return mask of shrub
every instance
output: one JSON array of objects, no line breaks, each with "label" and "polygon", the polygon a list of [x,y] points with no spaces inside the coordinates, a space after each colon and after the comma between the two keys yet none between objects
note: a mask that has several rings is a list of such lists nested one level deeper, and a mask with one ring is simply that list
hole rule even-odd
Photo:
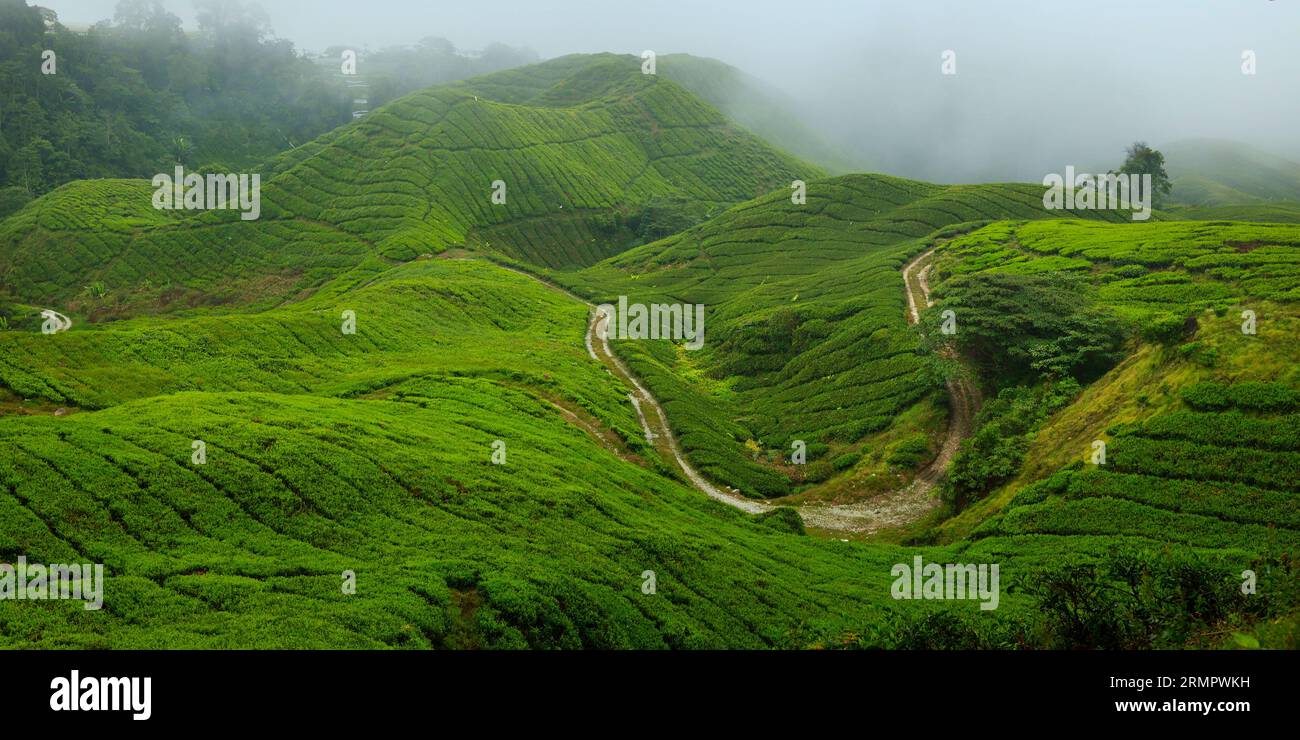
[{"label": "shrub", "polygon": [[757,521],[763,526],[783,532],[793,533],[799,535],[805,535],[806,531],[804,523],[800,515],[793,507],[779,507],[757,516]]},{"label": "shrub", "polygon": [[835,471],[840,472],[852,468],[861,458],[861,453],[855,452],[850,452],[838,456],[831,460],[831,465]]},{"label": "shrub", "polygon": [[926,435],[918,433],[900,442],[893,450],[888,460],[888,464],[907,469],[914,469],[925,459],[929,456],[929,443]]},{"label": "shrub", "polygon": [[[973,362],[985,377],[1004,385],[1070,375],[1085,381],[1099,376],[1121,359],[1125,330],[1115,315],[1093,306],[1080,279],[1068,274],[1022,274],[989,272],[955,277],[945,285],[944,301],[926,314],[927,342],[935,349],[950,342],[959,354]],[[943,310],[953,310],[958,325],[955,335],[945,337],[941,330]]]},{"label": "shrub", "polygon": [[1055,649],[1099,648],[1106,649],[1136,649],[1181,647],[1207,628],[1231,616],[1256,614],[1262,605],[1253,604],[1239,591],[1240,579],[1233,569],[1188,550],[1158,553],[1125,549],[1096,562],[1073,561],[1041,568],[1019,582],[1020,587],[1038,602],[1038,610],[1045,616],[1043,646]]},{"label": "shrub", "polygon": [[1262,411],[1284,411],[1300,409],[1300,393],[1285,385],[1277,383],[1247,382],[1228,385],[1207,382],[1197,384],[1185,389],[1182,393],[1183,400],[1189,405],[1199,409],[1214,410],[1221,410],[1233,407],[1249,410]]},{"label": "shrub", "polygon": [[1080,390],[1078,383],[1070,378],[1032,388],[1020,386],[1005,389],[982,409],[976,419],[977,430],[971,438],[965,441],[949,469],[940,492],[941,498],[959,511],[1013,477],[1018,471],[1029,444],[1030,435],[1044,419],[1070,402]]},{"label": "shrub", "polygon": [[1193,335],[1198,325],[1195,317],[1184,317],[1166,313],[1154,315],[1147,319],[1141,329],[1141,335],[1144,340],[1153,343],[1171,345]]}]

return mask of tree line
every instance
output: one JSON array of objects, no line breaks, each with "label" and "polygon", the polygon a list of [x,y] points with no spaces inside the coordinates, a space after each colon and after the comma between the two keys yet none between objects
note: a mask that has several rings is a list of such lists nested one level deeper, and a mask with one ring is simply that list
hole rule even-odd
[{"label": "tree line", "polygon": [[[193,171],[245,171],[279,152],[294,147],[352,120],[354,96],[341,72],[338,54],[313,55],[296,50],[291,41],[276,37],[262,8],[234,0],[195,0],[197,28],[189,30],[157,0],[121,0],[113,16],[79,32],[60,24],[57,12],[19,0],[0,0],[0,218],[61,184],[78,179],[112,177],[144,178],[180,164]],[[536,61],[535,53],[494,44],[480,55],[465,54],[443,39],[426,39],[415,46],[381,50],[372,55],[377,63],[360,68],[371,87],[370,109],[416,88]]]}]

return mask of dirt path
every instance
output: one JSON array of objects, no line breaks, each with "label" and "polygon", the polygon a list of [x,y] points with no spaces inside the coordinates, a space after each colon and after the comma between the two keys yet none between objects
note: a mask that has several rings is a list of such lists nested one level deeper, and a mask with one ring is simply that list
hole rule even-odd
[{"label": "dirt path", "polygon": [[773,506],[715,486],[696,471],[686,459],[669,425],[663,407],[609,348],[606,334],[602,329],[610,317],[598,309],[593,312],[587,333],[588,349],[595,348],[594,355],[615,374],[635,390],[628,396],[636,409],[646,435],[647,442],[656,447],[665,458],[675,460],[679,468],[697,489],[714,499],[750,513],[761,513],[771,510]]},{"label": "dirt path", "polygon": [[[933,462],[907,486],[858,503],[839,505],[804,504],[796,507],[807,526],[827,530],[865,534],[915,521],[937,505],[939,501],[930,494],[956,454],[963,439],[970,434],[978,393],[965,381],[951,379],[948,383],[951,411],[947,433],[940,451]],[[610,348],[603,327],[609,317],[586,301],[535,275],[510,268],[504,268],[539,281],[593,308],[585,338],[587,352],[634,390],[629,397],[637,412],[648,442],[657,449],[663,458],[673,460],[684,475],[697,489],[714,499],[752,514],[762,513],[777,508],[772,504],[748,498],[731,489],[714,485],[693,468],[683,454],[660,403]],[[902,273],[907,295],[910,323],[918,323],[921,308],[932,306],[928,279],[932,249],[915,258],[905,266]]]},{"label": "dirt path", "polygon": [[[971,433],[974,415],[979,403],[979,393],[967,380],[948,380],[947,387],[950,400],[950,414],[947,432],[937,457],[904,488],[884,493],[862,502],[842,505],[804,505],[798,509],[807,526],[868,534],[887,528],[903,525],[918,519],[938,505],[938,499],[932,495],[933,490],[959,450],[960,443]],[[916,257],[904,267],[902,274],[906,290],[910,324],[919,322],[921,309],[932,306],[928,277],[932,266],[933,248]]]}]

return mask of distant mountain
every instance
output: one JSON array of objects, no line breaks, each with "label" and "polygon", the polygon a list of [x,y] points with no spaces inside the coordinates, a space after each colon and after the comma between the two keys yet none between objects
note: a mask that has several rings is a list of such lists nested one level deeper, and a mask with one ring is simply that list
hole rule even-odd
[{"label": "distant mountain", "polygon": [[1207,206],[1284,201],[1300,201],[1300,164],[1237,142],[1206,139],[1197,139],[1171,143],[1160,147],[1166,158],[1166,167],[1174,187],[1172,198],[1175,202],[1197,206]]}]

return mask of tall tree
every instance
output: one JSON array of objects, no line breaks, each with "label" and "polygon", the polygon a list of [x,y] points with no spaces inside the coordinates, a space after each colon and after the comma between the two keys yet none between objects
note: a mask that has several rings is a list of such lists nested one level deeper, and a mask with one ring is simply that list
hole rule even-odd
[{"label": "tall tree", "polygon": [[1172,188],[1169,177],[1164,167],[1165,159],[1163,153],[1150,147],[1144,142],[1138,141],[1127,148],[1125,161],[1118,172],[1122,174],[1150,174],[1152,179],[1152,207],[1160,207]]}]

